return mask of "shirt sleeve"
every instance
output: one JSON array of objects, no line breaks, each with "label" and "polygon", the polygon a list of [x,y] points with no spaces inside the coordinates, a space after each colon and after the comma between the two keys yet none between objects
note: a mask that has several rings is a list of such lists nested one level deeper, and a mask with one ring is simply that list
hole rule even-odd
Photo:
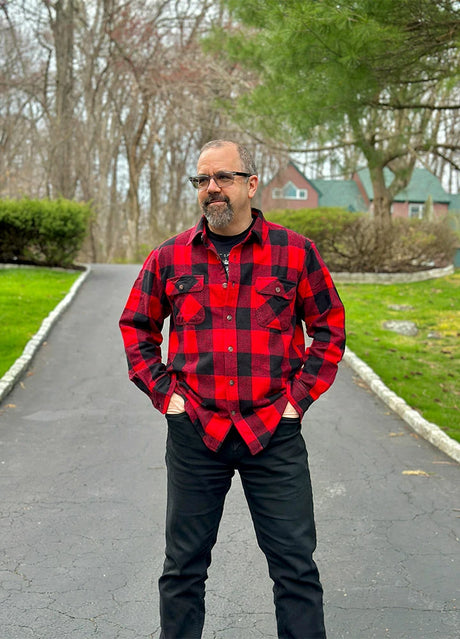
[{"label": "shirt sleeve", "polygon": [[162,330],[165,318],[170,314],[170,308],[162,284],[154,251],[146,261],[137,278],[131,291],[119,322],[128,362],[129,377],[141,390],[147,394],[156,408],[162,412],[166,412],[170,397],[174,391],[176,381],[174,374],[168,372],[161,356]]},{"label": "shirt sleeve", "polygon": [[336,376],[339,361],[342,359],[345,347],[345,314],[344,307],[327,268],[317,249],[313,243],[307,241],[305,264],[299,281],[297,303],[308,335],[312,340],[311,344],[307,347],[303,366],[292,381],[288,394],[288,398],[301,416],[315,400],[331,386]]}]

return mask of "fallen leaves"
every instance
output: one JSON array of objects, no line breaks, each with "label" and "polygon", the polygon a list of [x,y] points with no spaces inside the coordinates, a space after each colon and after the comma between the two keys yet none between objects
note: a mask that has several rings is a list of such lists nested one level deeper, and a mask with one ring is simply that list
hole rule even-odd
[{"label": "fallen leaves", "polygon": [[404,475],[419,476],[427,477],[431,476],[427,472],[417,469],[419,470],[408,470],[402,471],[403,476]]}]

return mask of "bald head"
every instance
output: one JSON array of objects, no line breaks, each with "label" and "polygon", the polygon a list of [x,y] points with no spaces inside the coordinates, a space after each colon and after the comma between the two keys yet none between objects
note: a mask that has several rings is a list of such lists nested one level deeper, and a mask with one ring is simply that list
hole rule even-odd
[{"label": "bald head", "polygon": [[246,147],[240,144],[230,140],[220,139],[216,139],[205,144],[200,151],[200,156],[209,149],[218,148],[229,146],[236,148],[241,161],[242,170],[252,175],[257,175],[257,168],[254,159]]}]

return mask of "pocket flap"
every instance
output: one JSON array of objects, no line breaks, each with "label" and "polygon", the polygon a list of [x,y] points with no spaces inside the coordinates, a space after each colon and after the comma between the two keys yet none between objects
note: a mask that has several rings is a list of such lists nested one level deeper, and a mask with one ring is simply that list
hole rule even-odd
[{"label": "pocket flap", "polygon": [[287,299],[292,299],[295,294],[295,283],[287,280],[283,280],[275,277],[257,277],[255,287],[257,292],[263,295],[281,297]]},{"label": "pocket flap", "polygon": [[181,275],[168,280],[166,286],[166,291],[167,295],[171,296],[202,291],[204,287],[204,275]]}]

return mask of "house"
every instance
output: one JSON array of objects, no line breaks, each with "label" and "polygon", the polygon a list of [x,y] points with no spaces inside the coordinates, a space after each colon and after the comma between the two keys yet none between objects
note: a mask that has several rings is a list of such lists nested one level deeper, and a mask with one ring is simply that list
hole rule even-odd
[{"label": "house", "polygon": [[[438,178],[425,168],[415,168],[408,185],[394,197],[391,213],[393,217],[412,217],[421,218],[427,201],[431,196],[434,216],[438,217],[447,214],[452,196],[446,192]],[[353,179],[357,184],[361,194],[367,205],[365,210],[372,210],[373,196],[373,190],[369,169],[363,169],[353,174]],[[392,174],[389,169],[384,169],[385,184],[391,184]]]},{"label": "house", "polygon": [[[327,180],[323,179],[308,179],[291,160],[285,168],[280,170],[262,189],[261,202],[262,210],[313,208],[324,206],[329,207],[341,207],[353,212],[372,211],[373,191],[369,170],[363,169],[356,172],[350,180],[342,179]],[[435,217],[446,214],[453,196],[447,193],[443,188],[440,181],[429,170],[422,168],[416,168],[407,187],[397,194],[393,202],[392,213],[393,217],[422,217],[425,205],[430,196],[433,204],[433,212]],[[387,185],[391,182],[392,172],[387,168],[384,174]]]},{"label": "house", "polygon": [[367,210],[368,206],[360,191],[357,183],[353,180],[340,180],[308,179],[293,162],[289,161],[286,167],[278,172],[268,184],[262,188],[261,206],[263,211],[268,211],[276,209],[285,209],[316,208],[321,206],[332,207],[342,207],[354,212]]},{"label": "house", "polygon": [[262,210],[266,211],[285,208],[295,209],[304,208],[318,208],[320,192],[314,185],[312,181],[307,179],[294,163],[290,161],[285,168],[278,172],[267,185],[263,187],[261,202]]}]

